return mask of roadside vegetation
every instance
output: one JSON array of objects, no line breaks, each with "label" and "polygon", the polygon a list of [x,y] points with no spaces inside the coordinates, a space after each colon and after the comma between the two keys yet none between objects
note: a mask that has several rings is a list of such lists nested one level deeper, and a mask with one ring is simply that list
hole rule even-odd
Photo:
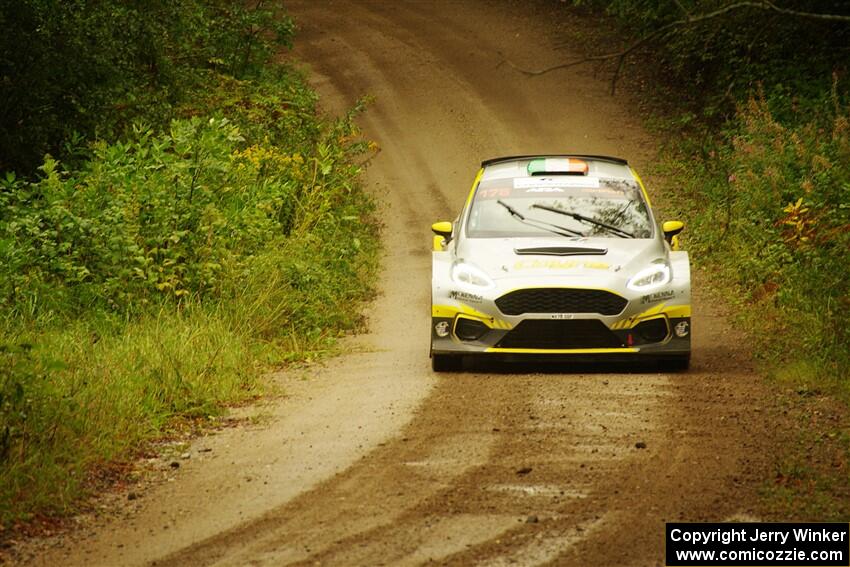
[{"label": "roadside vegetation", "polygon": [[644,94],[656,113],[652,122],[665,134],[666,146],[656,174],[666,180],[667,215],[678,214],[686,221],[685,245],[712,280],[713,287],[734,306],[738,322],[749,331],[765,369],[777,384],[812,402],[799,411],[800,438],[788,440],[787,454],[778,456],[776,476],[768,490],[780,516],[846,519],[849,487],[847,473],[850,438],[841,414],[823,395],[850,402],[850,73],[850,5],[832,0],[790,0],[776,3],[697,0],[577,0],[573,3],[597,13],[605,11],[622,31],[622,46],[601,60],[615,67],[637,61],[645,68],[638,73],[649,86]]},{"label": "roadside vegetation", "polygon": [[276,8],[217,0],[136,4],[113,0],[95,3],[26,0],[0,10],[5,31],[0,45],[0,292],[0,527],[41,515],[70,513],[89,486],[90,474],[111,462],[131,457],[143,442],[159,436],[178,418],[205,419],[263,391],[262,373],[284,362],[314,357],[332,348],[335,337],[360,325],[356,304],[369,296],[377,249],[373,205],[357,185],[362,162],[374,148],[360,138],[352,119],[361,108],[333,120],[317,113],[316,97],[296,70],[273,62],[274,55],[293,40],[294,23]]}]

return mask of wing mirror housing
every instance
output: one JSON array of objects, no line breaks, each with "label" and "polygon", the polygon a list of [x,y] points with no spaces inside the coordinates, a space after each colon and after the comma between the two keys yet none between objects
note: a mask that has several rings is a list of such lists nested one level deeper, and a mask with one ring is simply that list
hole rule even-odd
[{"label": "wing mirror housing", "polygon": [[431,228],[434,233],[447,239],[450,239],[453,229],[452,223],[447,221],[440,221],[432,224]]},{"label": "wing mirror housing", "polygon": [[676,220],[667,221],[662,224],[662,229],[665,238],[674,250],[678,250],[678,235],[684,230],[684,223]]},{"label": "wing mirror housing", "polygon": [[436,251],[443,251],[445,245],[451,238],[453,227],[452,223],[447,221],[441,221],[432,224],[431,228],[434,233],[433,249]]}]

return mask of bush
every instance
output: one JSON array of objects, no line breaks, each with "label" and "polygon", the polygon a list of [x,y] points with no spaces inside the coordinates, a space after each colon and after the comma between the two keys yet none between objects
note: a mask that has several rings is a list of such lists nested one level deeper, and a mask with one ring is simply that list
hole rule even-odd
[{"label": "bush", "polygon": [[372,203],[359,189],[357,156],[370,148],[352,123],[356,111],[331,123],[317,118],[314,96],[294,74],[274,72],[252,81],[226,80],[202,102],[227,101],[201,115],[203,105],[184,106],[166,131],[139,125],[123,141],[94,143],[90,159],[74,169],[48,157],[39,169],[40,179],[26,180],[9,173],[0,181],[0,303],[4,327],[0,355],[0,522],[5,524],[34,514],[72,511],[92,470],[133,454],[142,441],[159,435],[175,417],[202,418],[219,413],[225,405],[258,394],[264,368],[290,360],[308,358],[331,349],[335,337],[361,323],[357,303],[369,296],[377,246],[376,227],[371,219]]},{"label": "bush", "polygon": [[[751,304],[746,310],[757,335],[765,339],[761,350],[783,360],[812,361],[816,375],[845,377],[850,367],[850,336],[847,329],[850,234],[850,166],[848,160],[850,105],[846,48],[850,35],[848,22],[801,17],[748,6],[670,29],[642,47],[653,54],[648,73],[656,77],[647,93],[657,108],[658,100],[677,100],[662,123],[673,142],[665,160],[687,192],[670,191],[674,203],[691,221],[687,238],[699,259],[704,259],[724,273],[731,297],[742,297]],[[625,46],[675,21],[711,13],[729,4],[706,0],[574,0],[608,12],[624,30]],[[832,0],[789,0],[782,9],[848,16],[848,4]]]},{"label": "bush", "polygon": [[812,359],[825,375],[845,376],[850,368],[850,334],[847,330],[847,314],[850,307],[850,113],[833,98],[829,103],[835,113],[826,121],[813,121],[810,116],[799,116],[796,125],[784,125],[777,120],[764,96],[754,96],[739,108],[736,126],[727,130],[727,144],[719,146],[710,163],[696,175],[682,174],[689,183],[689,197],[701,203],[700,210],[692,209],[694,224],[690,239],[697,249],[721,262],[729,279],[737,284],[759,312],[759,335],[767,339],[769,351],[786,350],[779,353],[782,359]]}]

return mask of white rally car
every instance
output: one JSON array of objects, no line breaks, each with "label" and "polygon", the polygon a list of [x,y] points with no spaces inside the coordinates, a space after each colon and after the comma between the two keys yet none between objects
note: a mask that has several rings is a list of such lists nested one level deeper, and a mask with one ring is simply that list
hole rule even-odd
[{"label": "white rally car", "polygon": [[454,222],[435,222],[432,283],[431,358],[434,371],[460,370],[463,357],[476,356],[515,358],[633,358],[663,360],[674,368],[687,369],[691,350],[690,266],[687,252],[678,251],[677,235],[684,225],[676,220],[657,224],[641,180],[625,160],[605,156],[549,155],[496,158],[483,162],[462,212]]}]

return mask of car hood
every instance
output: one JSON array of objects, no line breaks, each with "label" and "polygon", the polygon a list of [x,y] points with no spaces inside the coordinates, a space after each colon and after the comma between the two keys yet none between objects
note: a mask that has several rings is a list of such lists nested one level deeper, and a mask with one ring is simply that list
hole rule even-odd
[{"label": "car hood", "polygon": [[627,278],[657,259],[669,259],[667,250],[662,240],[654,238],[645,239],[595,238],[571,239],[557,237],[553,238],[483,238],[465,239],[457,244],[456,259],[471,263],[482,269],[495,280],[527,277],[568,279],[601,278]]}]

